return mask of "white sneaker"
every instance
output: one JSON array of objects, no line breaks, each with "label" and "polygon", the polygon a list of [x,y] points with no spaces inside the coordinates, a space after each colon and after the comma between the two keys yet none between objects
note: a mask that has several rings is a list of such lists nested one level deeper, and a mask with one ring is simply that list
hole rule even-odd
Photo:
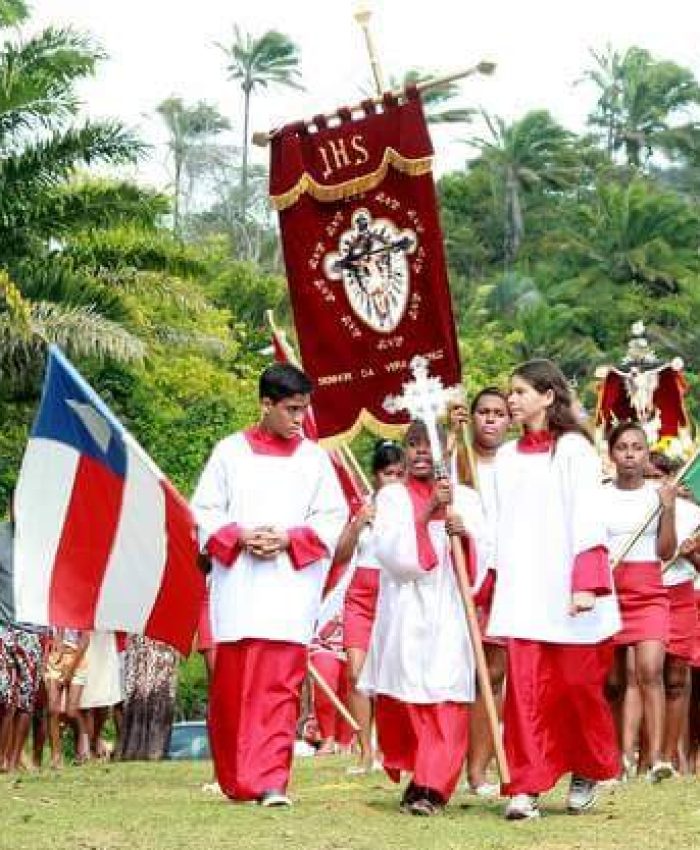
[{"label": "white sneaker", "polygon": [[673,766],[670,762],[660,761],[656,761],[647,773],[647,778],[649,782],[655,784],[675,776],[676,772]]},{"label": "white sneaker", "polygon": [[472,786],[468,782],[465,789],[470,793],[484,799],[494,798],[500,796],[500,786],[496,784],[484,781],[476,786]]},{"label": "white sneaker", "polygon": [[294,744],[294,757],[311,757],[316,755],[316,749],[305,741],[303,740],[296,740]]},{"label": "white sneaker", "polygon": [[622,782],[627,782],[636,777],[637,773],[637,765],[636,761],[632,760],[627,756],[623,754],[622,761],[622,769],[621,778]]},{"label": "white sneaker", "polygon": [[292,801],[287,795],[280,791],[275,790],[271,790],[263,793],[259,799],[259,804],[263,807],[292,807]]},{"label": "white sneaker", "polygon": [[540,812],[538,806],[538,795],[524,794],[519,794],[510,798],[509,802],[506,806],[504,814],[506,820],[522,820],[536,818],[540,817]]},{"label": "white sneaker", "polygon": [[597,783],[579,776],[572,775],[570,786],[567,798],[567,809],[570,814],[579,814],[590,808],[595,804],[597,796]]},{"label": "white sneaker", "polygon": [[218,796],[224,796],[223,792],[218,782],[213,782],[209,783],[205,783],[201,786],[201,790],[203,793],[210,794]]}]

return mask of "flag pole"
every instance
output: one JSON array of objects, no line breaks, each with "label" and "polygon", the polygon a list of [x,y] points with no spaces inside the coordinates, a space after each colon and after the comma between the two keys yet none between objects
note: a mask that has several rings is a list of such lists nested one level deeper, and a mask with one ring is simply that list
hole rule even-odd
[{"label": "flag pole", "polygon": [[[616,569],[625,557],[641,537],[650,524],[660,512],[661,507],[658,503],[652,510],[648,512],[644,519],[626,542],[619,552],[617,552],[611,561],[611,570]],[[677,473],[674,477],[671,483],[674,485],[681,483],[684,476],[700,457],[700,445],[691,457]]]},{"label": "flag pole", "polygon": [[310,659],[308,662],[308,670],[311,677],[331,702],[335,708],[356,734],[360,731],[360,726],[346,707],[340,700]]},{"label": "flag pole", "polygon": [[[367,496],[373,496],[374,489],[372,485],[349,445],[342,443],[339,450],[339,458],[348,470],[355,474]],[[276,323],[273,310],[269,309],[265,313],[265,318],[275,338],[282,347],[289,362],[301,369],[301,363],[296,352]]]},{"label": "flag pole", "polygon": [[[444,87],[454,82],[476,74],[491,75],[496,67],[495,63],[485,60],[472,67],[416,84],[416,88],[419,93],[424,93],[431,90]],[[252,143],[259,147],[266,147],[273,138],[280,132],[281,128],[277,128],[267,132],[259,131],[252,134]],[[364,112],[367,99],[350,107],[350,112]],[[405,89],[400,88],[388,93],[391,97],[398,98],[405,95]],[[322,116],[327,120],[331,120],[339,118],[338,110]],[[384,95],[370,99],[373,104],[380,105],[383,101]],[[314,126],[314,119],[303,122],[310,126]]]},{"label": "flag pole", "polygon": [[[662,574],[665,574],[673,565],[679,557],[682,557],[681,549],[681,545],[679,544],[671,558],[662,563]],[[700,532],[700,526],[697,526],[692,533],[687,539],[696,538]],[[681,543],[685,541],[681,541]]]},{"label": "flag pole", "polygon": [[370,30],[369,23],[371,16],[371,11],[365,4],[359,4],[354,16],[355,19],[362,29],[364,35],[366,48],[368,53],[377,92],[380,95],[385,89],[385,83],[378,57]]}]

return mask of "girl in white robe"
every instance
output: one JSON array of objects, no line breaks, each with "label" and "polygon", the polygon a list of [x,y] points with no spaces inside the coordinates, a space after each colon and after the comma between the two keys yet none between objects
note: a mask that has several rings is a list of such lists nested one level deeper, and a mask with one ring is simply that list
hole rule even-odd
[{"label": "girl in white robe", "polygon": [[559,369],[548,360],[535,360],[516,368],[511,378],[509,405],[513,421],[523,426],[523,437],[502,447],[496,458],[496,555],[497,579],[487,634],[508,639],[508,663],[504,709],[504,743],[512,780],[502,791],[511,796],[505,813],[508,820],[539,816],[538,795],[552,788],[563,774],[573,774],[566,806],[575,814],[594,804],[596,782],[617,776],[619,761],[613,719],[602,690],[612,654],[611,636],[619,629],[619,615],[612,591],[604,519],[601,512],[601,472],[599,459],[573,414],[569,387]]}]

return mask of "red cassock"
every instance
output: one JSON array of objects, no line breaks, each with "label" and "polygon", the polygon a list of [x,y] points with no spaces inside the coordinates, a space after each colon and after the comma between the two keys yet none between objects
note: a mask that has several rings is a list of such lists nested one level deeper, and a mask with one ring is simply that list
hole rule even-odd
[{"label": "red cassock", "polygon": [[693,641],[693,650],[691,662],[691,666],[695,668],[700,668],[700,590],[694,590],[694,594],[696,613],[695,627]]},{"label": "red cassock", "polygon": [[376,717],[379,748],[383,754],[383,765],[389,777],[396,782],[400,781],[401,772],[411,773],[413,784],[437,791],[446,802],[451,797],[459,781],[468,749],[469,715],[466,704],[450,702],[423,705],[403,702],[388,696],[378,695],[376,702]]},{"label": "red cassock", "polygon": [[216,776],[222,790],[228,797],[238,800],[255,800],[268,790],[286,790],[292,761],[301,687],[307,668],[307,648],[299,644],[253,639],[219,644],[210,695],[209,712],[209,731]]},{"label": "red cassock", "polygon": [[504,744],[512,781],[502,791],[508,795],[545,792],[554,786],[561,776],[570,772],[591,780],[601,781],[613,778],[619,773],[619,756],[613,719],[603,691],[605,680],[613,658],[612,641],[591,645],[560,645],[528,640],[508,639],[508,661],[503,720],[505,732]]},{"label": "red cassock", "polygon": [[[315,668],[341,703],[346,704],[348,687],[347,678],[347,665],[343,651],[343,624],[341,615],[339,613],[318,629],[310,648],[310,657]],[[321,687],[314,680],[313,685],[313,698],[314,712],[322,739],[335,741],[342,746],[349,746],[354,734],[352,729],[339,713],[334,705]]]}]

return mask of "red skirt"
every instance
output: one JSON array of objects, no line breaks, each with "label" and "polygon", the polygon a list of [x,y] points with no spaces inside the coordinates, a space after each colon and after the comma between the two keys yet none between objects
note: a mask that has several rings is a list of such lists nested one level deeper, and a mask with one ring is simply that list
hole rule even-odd
[{"label": "red skirt", "polygon": [[692,580],[688,580],[677,585],[668,587],[670,610],[670,633],[666,648],[668,654],[689,662],[693,660],[696,633],[698,625],[698,614],[695,601],[695,594]]},{"label": "red skirt", "polygon": [[379,570],[357,566],[345,595],[343,618],[344,630],[344,647],[361,649],[367,652],[369,648],[370,639],[376,613],[377,600],[379,589]]},{"label": "red skirt", "polygon": [[623,562],[614,570],[614,581],[619,603],[623,629],[614,638],[615,644],[619,646],[631,645],[646,640],[656,640],[666,643],[669,638],[669,598],[668,589],[663,586],[659,562]]},{"label": "red skirt", "polygon": [[693,645],[693,653],[690,666],[700,668],[700,590],[695,590],[694,595],[696,610],[696,624]]}]

